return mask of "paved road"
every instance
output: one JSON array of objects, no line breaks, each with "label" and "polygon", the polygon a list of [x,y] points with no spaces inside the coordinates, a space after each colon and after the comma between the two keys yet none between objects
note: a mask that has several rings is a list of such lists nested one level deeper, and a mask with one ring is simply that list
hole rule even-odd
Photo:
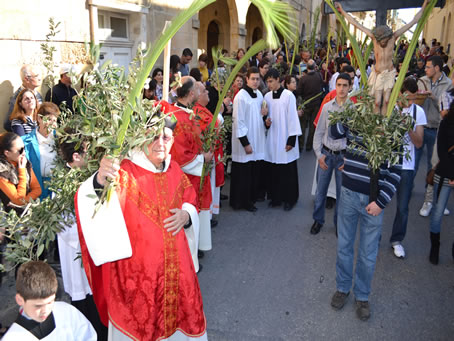
[{"label": "paved road", "polygon": [[[268,208],[266,203],[259,203],[257,212],[253,214],[245,211],[232,211],[224,201],[218,225],[213,231],[213,248],[201,262],[205,268],[199,275],[208,327],[208,336],[211,341],[306,340],[454,340],[454,264],[451,255],[451,246],[454,239],[454,214],[443,219],[440,264],[435,267],[428,262],[429,244],[429,218],[419,217],[418,211],[423,201],[424,181],[422,173],[418,174],[411,203],[407,235],[404,244],[408,257],[404,260],[396,259],[388,242],[395,212],[395,199],[385,211],[382,239],[370,299],[372,316],[368,322],[359,321],[355,316],[353,294],[342,311],[334,311],[330,306],[330,299],[335,290],[336,239],[332,219],[333,210],[327,211],[327,222],[318,235],[314,236],[309,233],[312,222],[313,198],[310,194],[315,158],[313,152],[304,152],[299,162],[300,199],[293,211],[285,212],[280,208]],[[454,212],[453,200],[447,206]],[[228,182],[223,192],[228,194]]]},{"label": "paved road", "polygon": [[[411,204],[408,231],[404,244],[407,254],[405,261],[395,258],[388,243],[395,210],[394,200],[385,211],[382,240],[370,298],[372,315],[368,322],[361,322],[356,318],[352,296],[342,311],[336,312],[330,306],[330,300],[335,288],[335,273],[336,239],[332,222],[333,210],[327,211],[327,222],[319,234],[315,236],[310,235],[309,230],[312,223],[313,198],[310,194],[315,158],[313,152],[304,152],[299,162],[300,200],[292,211],[286,212],[278,208],[268,209],[266,203],[258,203],[258,212],[232,211],[224,201],[218,225],[213,231],[213,248],[202,261],[204,268],[199,277],[207,319],[209,341],[219,341],[378,340],[454,340],[454,266],[450,250],[454,237],[454,213],[443,221],[440,265],[434,266],[428,262],[429,242],[428,218],[422,218],[417,213],[423,201],[423,172],[418,176]],[[14,284],[10,275],[0,290],[0,321],[5,324],[11,323],[17,311],[14,301]],[[454,212],[453,200],[447,206]],[[228,194],[228,180],[224,192]]]}]

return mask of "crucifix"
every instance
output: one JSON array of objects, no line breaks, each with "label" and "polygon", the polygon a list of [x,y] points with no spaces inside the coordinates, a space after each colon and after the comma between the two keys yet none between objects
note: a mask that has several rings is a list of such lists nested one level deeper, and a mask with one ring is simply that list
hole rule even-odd
[{"label": "crucifix", "polygon": [[[349,1],[342,1],[342,5],[338,2],[335,3],[335,7],[344,17],[351,24],[371,38],[374,45],[375,64],[370,75],[368,80],[369,92],[375,99],[375,112],[379,112],[386,113],[391,92],[395,82],[395,78],[397,73],[393,64],[393,54],[394,46],[398,38],[415,24],[420,19],[425,8],[429,0],[424,0],[421,10],[415,16],[412,21],[408,23],[394,33],[386,24],[386,14],[388,9],[410,7],[417,7],[420,1],[400,0],[384,0],[372,3],[368,1],[351,0]],[[349,11],[377,10],[376,28],[370,30],[362,25],[343,8],[344,3]],[[372,6],[377,8],[370,8]]]}]

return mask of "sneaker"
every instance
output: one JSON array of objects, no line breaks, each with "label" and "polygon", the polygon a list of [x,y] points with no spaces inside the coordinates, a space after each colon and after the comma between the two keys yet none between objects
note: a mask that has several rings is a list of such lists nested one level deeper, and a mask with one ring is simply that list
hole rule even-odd
[{"label": "sneaker", "polygon": [[356,314],[358,318],[362,321],[366,321],[369,319],[370,315],[370,311],[369,302],[367,301],[360,301],[356,300]]},{"label": "sneaker", "polygon": [[332,298],[331,302],[331,306],[336,310],[340,310],[345,304],[347,300],[349,293],[345,293],[338,291],[336,291]]},{"label": "sneaker", "polygon": [[393,245],[392,246],[392,247],[394,251],[394,255],[398,258],[404,258],[405,256],[405,251],[402,245],[398,243],[397,243]]},{"label": "sneaker", "polygon": [[432,207],[432,203],[430,202],[424,202],[422,207],[419,212],[420,215],[424,217],[430,216],[428,215],[430,214]]},{"label": "sneaker", "polygon": [[450,212],[448,208],[445,208],[444,211],[444,216],[449,216],[450,214]]}]

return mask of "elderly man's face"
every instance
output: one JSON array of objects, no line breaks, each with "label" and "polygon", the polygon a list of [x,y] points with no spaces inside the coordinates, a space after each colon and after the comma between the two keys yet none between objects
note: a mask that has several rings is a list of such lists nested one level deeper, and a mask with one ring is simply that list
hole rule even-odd
[{"label": "elderly man's face", "polygon": [[169,154],[171,148],[174,140],[173,135],[173,131],[169,128],[165,127],[161,133],[161,134],[155,137],[152,143],[147,146],[148,152],[147,158],[157,167],[166,159]]}]

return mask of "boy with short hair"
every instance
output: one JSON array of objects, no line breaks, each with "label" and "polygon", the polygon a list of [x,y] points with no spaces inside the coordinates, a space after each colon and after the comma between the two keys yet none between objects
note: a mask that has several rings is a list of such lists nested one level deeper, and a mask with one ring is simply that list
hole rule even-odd
[{"label": "boy with short hair", "polygon": [[31,261],[21,265],[18,271],[16,283],[16,302],[21,307],[20,312],[17,318],[3,338],[4,341],[17,340],[26,341],[31,340],[56,340],[60,341],[71,340],[97,340],[96,333],[88,320],[75,308],[64,302],[55,302],[56,295],[58,284],[54,270],[48,264],[41,261]]}]

